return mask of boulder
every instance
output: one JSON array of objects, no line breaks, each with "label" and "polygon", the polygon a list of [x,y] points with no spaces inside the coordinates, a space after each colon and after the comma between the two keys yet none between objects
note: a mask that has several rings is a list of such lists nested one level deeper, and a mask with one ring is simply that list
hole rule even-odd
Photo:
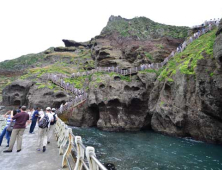
[{"label": "boulder", "polygon": [[61,41],[63,41],[66,47],[81,47],[79,46],[87,47],[91,48],[91,44],[90,44],[86,42],[77,42],[73,40],[68,40],[64,39]]}]

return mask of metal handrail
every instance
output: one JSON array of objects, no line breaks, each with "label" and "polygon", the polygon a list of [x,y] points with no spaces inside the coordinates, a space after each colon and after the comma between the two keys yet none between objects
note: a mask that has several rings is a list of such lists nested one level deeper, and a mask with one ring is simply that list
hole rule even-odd
[{"label": "metal handrail", "polygon": [[97,164],[102,170],[107,170],[102,163],[101,165],[101,161],[100,163],[97,158],[92,154],[90,156]]},{"label": "metal handrail", "polygon": [[80,146],[85,150],[86,150],[86,148],[83,144],[79,142]]}]

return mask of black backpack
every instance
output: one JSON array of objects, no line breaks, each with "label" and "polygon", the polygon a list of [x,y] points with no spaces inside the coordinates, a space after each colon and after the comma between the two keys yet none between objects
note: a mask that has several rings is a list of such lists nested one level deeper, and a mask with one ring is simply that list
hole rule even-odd
[{"label": "black backpack", "polygon": [[45,129],[43,128],[48,128],[49,120],[49,118],[45,113],[44,116],[39,122],[39,127]]},{"label": "black backpack", "polygon": [[53,120],[50,124],[50,125],[54,125],[56,122],[56,113],[54,113],[53,116]]}]

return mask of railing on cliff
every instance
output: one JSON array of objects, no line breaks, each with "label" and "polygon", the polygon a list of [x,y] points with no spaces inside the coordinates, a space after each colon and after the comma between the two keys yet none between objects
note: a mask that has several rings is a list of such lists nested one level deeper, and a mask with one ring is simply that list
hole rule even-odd
[{"label": "railing on cliff", "polygon": [[[89,71],[78,73],[80,72],[74,73],[72,74],[71,78],[88,75],[99,72],[114,72],[125,76],[129,75],[136,74],[140,71],[142,71],[146,69],[159,69],[163,67],[168,61],[178,53],[179,53],[185,50],[187,46],[191,43],[196,39],[197,39],[202,35],[206,33],[211,30],[214,25],[219,26],[214,22],[209,22],[208,26],[199,30],[186,40],[178,47],[176,51],[172,51],[170,55],[164,59],[164,61],[160,63],[144,64],[139,65],[141,66],[125,69],[121,69],[117,67],[98,67]],[[54,74],[48,74],[48,79],[65,90],[70,92],[75,95],[75,98],[60,107],[59,112],[67,111],[71,108],[78,106],[86,101],[87,97],[87,93],[85,91],[75,88],[75,86],[65,82],[62,78],[69,78],[65,75],[59,74],[58,75]]]},{"label": "railing on cliff", "polygon": [[92,71],[81,72],[73,73],[71,77],[72,78],[88,75],[98,72],[114,72],[125,76],[135,74],[146,69],[159,69],[163,67],[168,61],[178,53],[180,53],[185,50],[186,47],[196,39],[197,39],[202,35],[206,33],[211,30],[213,26],[218,26],[218,24],[214,22],[209,22],[208,25],[203,28],[197,32],[192,35],[192,36],[188,38],[179,46],[177,48],[174,52],[173,50],[170,55],[164,59],[164,61],[160,63],[142,64],[139,66],[131,68],[126,69],[122,69],[118,67],[98,67],[95,69],[90,70]]},{"label": "railing on cliff", "polygon": [[103,164],[96,158],[95,150],[93,147],[89,146],[86,147],[82,142],[82,138],[80,136],[76,136],[73,134],[72,129],[67,126],[59,117],[56,123],[55,132],[58,148],[59,146],[59,154],[64,156],[63,157],[62,162],[62,166],[63,168],[67,166],[71,170],[107,170]]}]

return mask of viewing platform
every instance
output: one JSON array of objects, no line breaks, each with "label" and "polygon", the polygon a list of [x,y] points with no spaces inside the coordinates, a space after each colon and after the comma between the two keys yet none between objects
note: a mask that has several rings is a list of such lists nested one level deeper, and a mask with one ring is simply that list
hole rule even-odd
[{"label": "viewing platform", "polygon": [[[45,152],[41,151],[37,151],[38,129],[37,124],[33,134],[30,134],[29,131],[30,125],[28,125],[24,133],[23,137],[22,150],[18,153],[16,143],[15,143],[12,153],[5,153],[2,151],[7,150],[7,143],[5,137],[4,138],[1,146],[0,147],[0,164],[1,170],[63,170],[101,170],[107,170],[101,162],[96,158],[95,151],[93,147],[87,147],[83,145],[81,137],[73,135],[72,131],[59,117],[55,126],[55,134],[51,139],[49,144],[47,144]],[[0,115],[0,127],[1,131],[5,124],[5,120]]]},{"label": "viewing platform", "polygon": [[[56,139],[54,135],[51,140],[50,144],[48,144],[46,148],[46,152],[39,151],[35,150],[37,149],[38,127],[36,126],[35,130],[35,134],[29,134],[29,126],[28,126],[25,131],[23,138],[22,148],[21,152],[17,153],[16,142],[15,144],[12,153],[3,153],[4,150],[7,150],[7,146],[6,148],[7,143],[5,137],[4,138],[1,146],[0,147],[0,164],[1,170],[54,170],[68,170],[68,168],[62,168],[61,165],[62,159],[62,155],[59,155],[59,148],[58,150]],[[0,125],[2,122],[1,120]]]}]

